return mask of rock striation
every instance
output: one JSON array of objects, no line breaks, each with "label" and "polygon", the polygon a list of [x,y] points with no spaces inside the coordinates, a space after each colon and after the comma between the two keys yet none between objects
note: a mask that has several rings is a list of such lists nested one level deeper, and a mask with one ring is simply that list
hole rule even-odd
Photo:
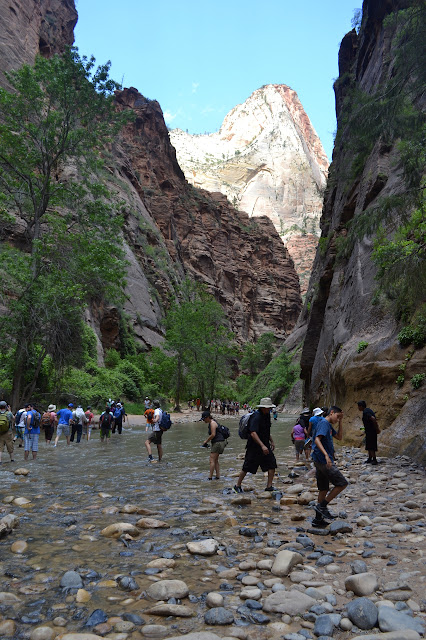
[{"label": "rock striation", "polygon": [[[126,300],[124,311],[140,344],[146,349],[157,346],[164,337],[164,315],[172,295],[178,292],[180,284],[186,276],[204,284],[224,308],[230,326],[239,341],[255,338],[266,331],[273,331],[278,338],[285,338],[295,324],[301,308],[300,286],[293,262],[270,220],[263,216],[251,220],[247,214],[233,208],[223,194],[209,194],[188,184],[178,164],[158,102],[147,100],[134,87],[117,93],[117,108],[134,110],[135,119],[114,142],[105,184],[120,205],[125,220],[123,228],[127,266]],[[13,0],[0,6],[1,29],[0,48],[1,69],[15,69],[25,62],[31,63],[37,54],[48,55],[59,52],[72,43],[77,14],[73,0]],[[101,302],[93,306],[85,318],[98,335],[98,358],[101,362],[105,349],[119,347],[122,339],[123,320],[118,308]],[[26,245],[24,225],[17,221],[3,229],[9,240],[23,249]],[[6,77],[0,76],[0,84],[7,85]]]},{"label": "rock striation", "polygon": [[[336,403],[344,409],[347,440],[359,443],[361,422],[356,402],[363,399],[375,410],[383,432],[379,437],[379,451],[389,453],[405,453],[426,462],[426,432],[415,427],[422,424],[426,401],[423,389],[414,390],[409,382],[413,375],[424,371],[426,349],[410,350],[401,348],[397,339],[399,328],[393,316],[374,302],[376,287],[376,270],[371,258],[374,236],[367,234],[355,240],[351,254],[347,256],[337,252],[348,233],[348,226],[365,211],[375,215],[374,209],[383,197],[404,195],[406,188],[398,159],[397,143],[389,145],[377,139],[361,170],[354,174],[346,170],[357,132],[344,126],[351,106],[344,101],[349,85],[371,95],[391,76],[397,48],[398,34],[389,28],[388,15],[414,4],[404,0],[381,3],[365,0],[363,7],[362,25],[358,35],[354,29],[343,38],[339,55],[339,77],[335,84],[338,132],[321,221],[322,235],[314,264],[305,305],[297,332],[298,339],[305,333],[301,362],[301,374],[305,387],[305,401],[313,406]],[[396,382],[401,370],[405,370],[405,381],[401,387]],[[391,232],[396,219],[389,221],[387,231]],[[359,351],[358,344],[364,341],[366,349]],[[412,96],[414,103],[419,96]]]},{"label": "rock striation", "polygon": [[177,129],[170,132],[171,141],[177,152],[178,161],[189,183],[212,192],[220,191],[240,210],[248,212],[249,217],[266,216],[271,220],[290,252],[300,279],[302,292],[305,293],[320,231],[319,222],[328,167],[328,160],[318,137],[295,91],[285,85],[267,85],[255,91],[243,104],[238,105],[226,115],[219,132],[206,135],[192,135]]}]

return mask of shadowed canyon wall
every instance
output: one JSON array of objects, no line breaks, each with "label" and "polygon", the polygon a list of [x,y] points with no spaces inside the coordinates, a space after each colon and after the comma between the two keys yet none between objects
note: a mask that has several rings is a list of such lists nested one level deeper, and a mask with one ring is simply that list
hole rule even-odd
[{"label": "shadowed canyon wall", "polygon": [[[344,100],[350,88],[362,91],[367,97],[386,85],[393,73],[398,39],[385,20],[391,13],[413,6],[413,2],[398,0],[377,3],[372,0],[364,0],[363,19],[359,34],[354,30],[346,35],[341,44],[339,58],[339,78],[335,84],[338,130],[321,221],[322,236],[315,260],[304,309],[297,329],[288,344],[304,338],[301,360],[301,376],[304,381],[306,401],[314,406],[335,403],[345,410],[346,439],[360,444],[360,415],[355,402],[363,399],[375,410],[383,432],[379,437],[379,453],[405,453],[426,462],[426,431],[423,425],[426,406],[425,388],[413,389],[409,382],[412,376],[425,371],[425,348],[408,353],[409,349],[400,347],[397,337],[400,328],[392,312],[384,304],[376,304],[376,269],[372,260],[372,254],[375,235],[367,233],[356,238],[350,256],[338,253],[354,221],[365,212],[375,217],[380,199],[404,194],[406,190],[398,149],[398,141],[386,145],[380,137],[375,141],[362,166],[356,173],[344,170],[350,166],[357,131],[346,126],[352,106]],[[396,215],[387,219],[386,231],[389,235],[398,223]],[[421,109],[423,102],[420,94],[411,96],[412,102]],[[405,383],[400,387],[395,381],[405,367]],[[358,353],[359,342],[367,343],[366,348]]]}]

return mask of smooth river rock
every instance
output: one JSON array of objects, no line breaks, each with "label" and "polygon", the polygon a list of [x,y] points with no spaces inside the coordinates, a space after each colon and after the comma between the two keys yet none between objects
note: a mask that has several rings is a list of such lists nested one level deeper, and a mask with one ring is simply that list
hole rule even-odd
[{"label": "smooth river rock", "polygon": [[215,554],[219,547],[218,541],[213,538],[208,539],[189,542],[186,545],[189,553],[194,554],[206,556],[210,556]]},{"label": "smooth river rock", "polygon": [[28,548],[28,545],[26,541],[22,540],[17,540],[12,544],[10,548],[11,552],[17,554],[21,554],[25,552]]},{"label": "smooth river rock", "polygon": [[385,632],[398,631],[402,631],[408,629],[414,630],[418,633],[423,635],[425,630],[425,623],[419,618],[415,618],[401,611],[399,611],[391,607],[381,606],[378,613],[378,621],[380,630]]},{"label": "smooth river rock", "polygon": [[378,583],[376,575],[372,573],[366,572],[368,573],[361,573],[349,576],[345,580],[345,587],[347,591],[353,591],[355,595],[360,596],[366,596],[371,594],[375,592],[378,588]]},{"label": "smooth river rock", "polygon": [[281,590],[283,591],[278,591],[266,597],[263,604],[263,610],[267,612],[275,612],[285,614],[292,616],[303,613],[309,610],[317,601],[309,596],[299,591],[293,590]]},{"label": "smooth river rock", "polygon": [[278,576],[288,576],[293,568],[295,566],[303,562],[303,557],[301,554],[287,550],[284,550],[279,552],[275,558],[271,571],[272,574]]},{"label": "smooth river rock", "polygon": [[117,538],[126,533],[132,536],[139,536],[140,532],[137,527],[129,523],[120,522],[109,525],[100,532],[102,536],[106,537]]},{"label": "smooth river rock", "polygon": [[184,605],[172,604],[159,604],[149,609],[144,611],[144,613],[152,615],[156,615],[165,617],[169,616],[180,617],[191,617],[195,614],[190,608]]},{"label": "smooth river rock", "polygon": [[363,597],[351,601],[346,606],[347,614],[352,623],[362,630],[372,629],[376,625],[378,617],[378,610],[375,604],[370,599]]},{"label": "smooth river rock", "polygon": [[148,518],[143,518],[139,519],[136,523],[136,526],[140,528],[154,529],[159,528],[170,528],[169,524],[163,521],[154,518],[150,518],[146,517]]},{"label": "smooth river rock", "polygon": [[147,591],[147,595],[154,600],[167,600],[172,597],[180,599],[186,597],[189,593],[189,589],[185,582],[178,580],[162,580],[150,585]]},{"label": "smooth river rock", "polygon": [[233,612],[223,607],[216,607],[218,608],[213,608],[206,612],[204,616],[205,623],[211,625],[226,625],[234,623],[234,617]]}]

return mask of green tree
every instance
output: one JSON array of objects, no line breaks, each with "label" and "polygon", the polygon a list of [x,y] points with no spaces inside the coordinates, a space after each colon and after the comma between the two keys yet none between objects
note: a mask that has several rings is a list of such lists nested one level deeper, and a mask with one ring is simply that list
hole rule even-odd
[{"label": "green tree", "polygon": [[229,362],[234,354],[233,335],[225,326],[226,318],[222,308],[216,300],[208,294],[203,286],[187,280],[182,284],[181,299],[174,302],[167,316],[165,350],[173,354],[175,361],[174,394],[176,407],[179,411],[183,388],[187,387],[189,393],[199,396],[203,405],[214,396],[218,385],[227,375]]},{"label": "green tree", "polygon": [[45,358],[49,355],[56,370],[78,361],[83,326],[83,312],[89,302],[109,296],[119,297],[123,282],[124,268],[121,235],[122,220],[109,201],[110,195],[97,177],[103,165],[102,154],[107,144],[129,117],[115,110],[113,92],[117,85],[108,76],[109,64],[94,69],[94,59],[80,58],[76,50],[70,49],[63,55],[46,59],[38,57],[33,68],[27,65],[7,75],[13,90],[0,89],[0,213],[4,221],[22,229],[19,247],[3,242],[1,249],[1,295],[8,312],[1,320],[0,332],[10,345],[10,363],[13,380],[12,404],[15,408],[33,393]]},{"label": "green tree", "polygon": [[272,358],[274,351],[275,337],[273,332],[266,332],[259,337],[255,343],[248,343],[244,346],[242,359],[241,360],[241,366],[243,370],[248,370],[250,376],[255,376],[268,365]]}]

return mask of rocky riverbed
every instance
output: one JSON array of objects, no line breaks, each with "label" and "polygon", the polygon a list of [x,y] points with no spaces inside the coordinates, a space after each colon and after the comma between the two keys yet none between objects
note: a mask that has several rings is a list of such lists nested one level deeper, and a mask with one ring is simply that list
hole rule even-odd
[{"label": "rocky riverbed", "polygon": [[[165,444],[165,463],[150,466],[142,460],[141,433],[127,432],[127,454],[118,438],[103,449],[98,441],[55,451],[41,451],[38,461],[2,466],[3,497],[0,509],[0,638],[43,640],[95,640],[102,637],[117,640],[186,637],[195,640],[214,640],[225,637],[258,640],[281,637],[286,640],[376,638],[414,640],[423,637],[426,627],[425,570],[426,530],[425,525],[426,483],[423,469],[406,458],[382,459],[377,467],[364,464],[365,454],[358,449],[340,447],[338,464],[351,483],[331,506],[337,517],[326,529],[314,529],[311,524],[316,496],[315,480],[309,466],[293,466],[293,450],[282,442],[278,450],[279,472],[276,494],[265,493],[263,474],[245,479],[243,496],[230,491],[241,465],[242,444],[234,440],[221,460],[226,477],[218,482],[206,482],[206,452],[199,449],[198,426],[182,426],[172,455],[173,435]],[[176,465],[185,454],[181,469]]]}]

